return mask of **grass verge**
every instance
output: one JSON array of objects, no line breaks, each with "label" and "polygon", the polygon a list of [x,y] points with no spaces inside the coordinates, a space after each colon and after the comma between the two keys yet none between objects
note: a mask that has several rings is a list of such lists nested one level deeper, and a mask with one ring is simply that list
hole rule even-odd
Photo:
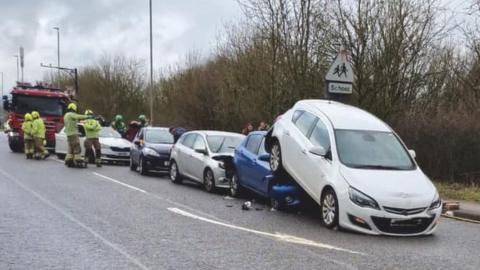
[{"label": "grass verge", "polygon": [[473,184],[468,185],[468,184],[451,183],[439,182],[434,182],[435,185],[442,199],[460,200],[476,202],[480,202],[480,186]]}]

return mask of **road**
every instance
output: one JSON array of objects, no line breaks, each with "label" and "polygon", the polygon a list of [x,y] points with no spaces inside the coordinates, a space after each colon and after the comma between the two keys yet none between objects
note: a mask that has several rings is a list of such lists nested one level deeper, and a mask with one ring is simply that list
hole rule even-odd
[{"label": "road", "polygon": [[242,211],[241,206],[245,199],[227,199],[223,193],[208,194],[195,184],[174,185],[165,177],[157,175],[143,177],[123,166],[105,166],[101,168],[69,169],[53,156],[45,161],[25,160],[23,154],[14,154],[8,150],[6,139],[2,134],[0,138],[0,269],[480,269],[480,225],[443,219],[434,236],[405,238],[368,236],[344,231],[332,231],[321,227],[319,218],[315,215],[272,211],[265,205],[256,202],[258,210]]}]

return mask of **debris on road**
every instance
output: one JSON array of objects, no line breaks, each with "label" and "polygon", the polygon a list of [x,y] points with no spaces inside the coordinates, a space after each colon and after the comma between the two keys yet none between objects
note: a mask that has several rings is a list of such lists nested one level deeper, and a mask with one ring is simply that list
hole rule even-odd
[{"label": "debris on road", "polygon": [[252,203],[249,201],[247,201],[243,203],[242,206],[242,210],[249,210],[253,207],[251,207]]}]

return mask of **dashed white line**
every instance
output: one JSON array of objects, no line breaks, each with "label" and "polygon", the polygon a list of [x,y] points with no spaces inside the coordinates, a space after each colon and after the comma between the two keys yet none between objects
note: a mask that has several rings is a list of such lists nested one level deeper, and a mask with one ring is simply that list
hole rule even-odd
[{"label": "dashed white line", "polygon": [[137,266],[142,270],[146,270],[150,269],[144,265],[137,259],[122,249],[122,248],[111,242],[102,236],[91,228],[80,221],[49,200],[44,197],[23,184],[18,180],[1,169],[0,168],[0,173],[19,187],[24,190],[28,192],[45,204],[55,210],[69,220],[85,230],[105,244],[125,257],[129,261]]},{"label": "dashed white line", "polygon": [[272,238],[286,242],[316,247],[326,249],[340,251],[350,253],[350,254],[365,255],[364,253],[347,249],[342,248],[322,243],[317,242],[310,240],[289,235],[277,233],[272,233],[255,230],[247,228],[213,220],[193,214],[177,208],[166,208],[170,211],[177,214],[194,219],[221,226],[233,229],[251,233],[264,236],[272,237]]},{"label": "dashed white line", "polygon": [[118,184],[129,188],[143,193],[147,193],[148,192],[144,190],[130,185],[117,180],[107,176],[103,175],[99,173],[93,172],[93,174],[104,179],[111,181]]}]

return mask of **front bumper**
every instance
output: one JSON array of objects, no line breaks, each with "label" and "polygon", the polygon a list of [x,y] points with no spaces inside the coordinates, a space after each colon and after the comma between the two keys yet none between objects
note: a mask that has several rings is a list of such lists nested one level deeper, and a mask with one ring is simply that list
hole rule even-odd
[{"label": "front bumper", "polygon": [[112,151],[111,149],[107,148],[102,148],[101,151],[101,157],[102,161],[109,162],[125,163],[129,163],[130,159],[130,152],[122,152]]},{"label": "front bumper", "polygon": [[411,215],[404,215],[389,213],[383,209],[379,210],[361,207],[348,200],[344,208],[340,203],[340,226],[344,228],[368,234],[379,235],[402,236],[409,236],[428,235],[433,233],[436,229],[441,212],[441,207],[429,211],[427,207],[419,213]]},{"label": "front bumper", "polygon": [[226,175],[225,169],[218,167],[213,168],[213,169],[215,180],[215,186],[218,188],[230,188],[230,181]]},{"label": "front bumper", "polygon": [[159,171],[168,171],[170,165],[169,156],[166,155],[162,155],[159,157],[147,155],[143,157],[144,163],[146,167],[150,170]]},{"label": "front bumper", "polygon": [[272,186],[270,192],[269,196],[275,199],[283,205],[281,206],[292,207],[299,206],[301,203],[299,189],[295,185],[283,184],[277,184]]}]

